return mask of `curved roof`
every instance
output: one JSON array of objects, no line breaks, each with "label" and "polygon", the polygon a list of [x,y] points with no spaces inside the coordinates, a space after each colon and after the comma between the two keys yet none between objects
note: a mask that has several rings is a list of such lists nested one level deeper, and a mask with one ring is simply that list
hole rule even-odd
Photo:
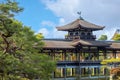
[{"label": "curved roof", "polygon": [[61,48],[65,49],[68,48],[72,49],[75,48],[75,47],[71,45],[71,41],[59,40],[43,40],[43,41],[45,44],[43,48],[50,48],[48,49],[53,48]]},{"label": "curved roof", "polygon": [[74,41],[72,45],[75,46],[80,44],[81,45],[86,46],[90,46],[103,47],[103,46],[106,47],[112,45],[109,43],[101,41],[97,41],[87,40],[79,40],[75,42]]},{"label": "curved roof", "polygon": [[112,44],[110,45],[111,46],[107,48],[109,49],[119,49],[120,51],[120,42],[112,42]]},{"label": "curved roof", "polygon": [[99,47],[107,47],[111,45],[111,43],[100,41],[95,41],[81,40],[74,41],[60,40],[43,40],[43,41],[45,44],[43,48],[49,48],[49,49],[53,48],[62,49],[60,48],[65,49],[74,49],[77,45],[86,46],[91,46],[96,47],[94,46]]},{"label": "curved roof", "polygon": [[65,31],[78,28],[80,27],[81,28],[85,28],[95,30],[101,30],[105,27],[103,26],[99,26],[86,21],[84,20],[78,19],[74,21],[73,22],[63,26],[57,27],[56,26],[57,30],[61,31]]}]

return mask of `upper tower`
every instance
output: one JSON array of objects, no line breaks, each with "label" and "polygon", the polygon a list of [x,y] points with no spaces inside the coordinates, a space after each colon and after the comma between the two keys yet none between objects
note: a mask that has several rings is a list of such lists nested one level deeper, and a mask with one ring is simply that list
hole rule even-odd
[{"label": "upper tower", "polygon": [[97,38],[95,37],[97,36],[93,35],[93,31],[100,30],[101,30],[105,27],[103,26],[99,26],[86,21],[82,18],[78,19],[74,21],[73,22],[63,26],[57,27],[57,30],[62,31],[68,31],[68,35],[64,38],[69,40],[80,39],[90,40],[94,40]]}]

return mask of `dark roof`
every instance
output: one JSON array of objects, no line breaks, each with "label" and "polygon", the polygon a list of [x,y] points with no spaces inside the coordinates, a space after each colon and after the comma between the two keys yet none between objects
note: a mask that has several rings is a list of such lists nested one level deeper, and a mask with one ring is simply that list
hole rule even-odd
[{"label": "dark roof", "polygon": [[111,49],[120,49],[120,42],[111,42],[113,43],[110,45],[111,46],[107,48]]},{"label": "dark roof", "polygon": [[101,30],[105,27],[101,26],[99,26],[88,22],[84,20],[76,19],[78,20],[73,21],[73,22],[63,26],[57,27],[56,28],[60,31],[65,31],[78,28],[78,27],[83,28],[85,28],[95,30]]},{"label": "dark roof", "polygon": [[[54,40],[50,39],[52,40],[43,40],[43,41],[45,44],[43,48],[47,48],[52,49],[52,48],[63,49],[72,49],[76,47],[77,45],[84,46],[91,46],[102,47],[106,47],[110,46],[111,43],[100,41],[94,41],[80,40],[75,41],[63,40]],[[119,48],[120,48],[120,47],[119,46]]]},{"label": "dark roof", "polygon": [[76,47],[72,46],[71,41],[61,40],[43,40],[43,41],[45,44],[43,48],[64,48],[62,49],[69,48],[67,49],[71,48],[69,49],[74,48]]},{"label": "dark roof", "polygon": [[105,42],[101,41],[88,40],[79,40],[75,42],[74,41],[72,45],[75,46],[79,45],[88,46],[92,46],[103,47],[104,46],[105,47],[110,46],[110,43]]}]

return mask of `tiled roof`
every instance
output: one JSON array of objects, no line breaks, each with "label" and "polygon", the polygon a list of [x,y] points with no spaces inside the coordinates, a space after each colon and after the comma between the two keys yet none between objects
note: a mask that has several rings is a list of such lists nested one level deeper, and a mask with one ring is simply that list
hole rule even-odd
[{"label": "tiled roof", "polygon": [[107,48],[117,49],[120,49],[120,42],[112,42],[112,44],[110,45],[111,46]]},{"label": "tiled roof", "polygon": [[105,42],[101,41],[88,40],[78,40],[80,41],[73,42],[72,46],[73,45],[74,46],[78,45],[89,46],[95,46],[99,47],[102,46],[100,47],[105,46],[110,46],[110,43]]},{"label": "tiled roof", "polygon": [[[80,40],[74,41],[60,40],[43,40],[43,41],[45,44],[43,48],[56,48],[60,49],[58,48],[62,49],[60,48],[64,49],[68,48],[66,49],[71,49],[76,48],[74,47],[78,45],[85,46],[90,46],[103,47],[104,46],[105,47],[109,47],[111,44],[107,42],[103,41],[91,41],[87,40],[89,41],[85,40]],[[119,47],[120,49],[120,46],[118,46]]]},{"label": "tiled roof", "polygon": [[73,22],[63,26],[57,27],[56,28],[60,31],[65,31],[78,28],[78,27],[82,28],[86,28],[94,30],[100,30],[104,28],[103,26],[99,26],[88,22],[84,20],[76,19],[78,20],[73,21]]},{"label": "tiled roof", "polygon": [[74,48],[75,48],[75,47],[71,45],[71,41],[59,40],[43,40],[43,41],[45,44],[46,45],[42,48],[65,48],[63,49],[67,48],[71,48],[69,49]]}]

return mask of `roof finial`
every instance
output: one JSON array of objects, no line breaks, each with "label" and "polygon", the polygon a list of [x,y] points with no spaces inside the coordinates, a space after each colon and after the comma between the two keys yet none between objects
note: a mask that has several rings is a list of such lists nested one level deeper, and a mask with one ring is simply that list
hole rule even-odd
[{"label": "roof finial", "polygon": [[77,12],[78,16],[79,14],[79,18],[80,20],[84,20],[81,16],[81,11]]}]

